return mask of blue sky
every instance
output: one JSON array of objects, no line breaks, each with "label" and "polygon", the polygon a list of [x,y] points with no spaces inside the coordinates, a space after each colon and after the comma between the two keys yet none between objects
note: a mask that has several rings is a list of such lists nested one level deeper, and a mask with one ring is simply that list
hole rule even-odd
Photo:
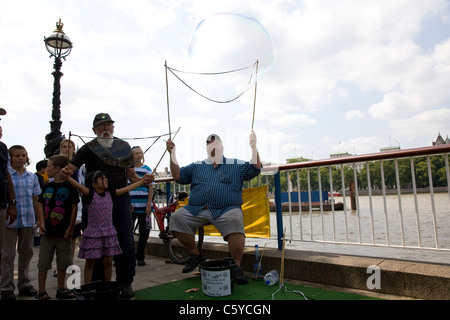
[{"label": "blue sky", "polygon": [[[450,8],[449,1],[430,0],[368,1],[355,0],[323,1],[266,0],[231,1],[79,0],[0,0],[0,105],[9,113],[0,121],[4,131],[3,140],[7,145],[22,144],[29,150],[32,166],[43,157],[44,137],[49,131],[53,85],[53,63],[44,47],[43,37],[51,34],[59,17],[64,24],[64,30],[74,44],[74,49],[62,66],[62,131],[67,137],[69,132],[92,137],[92,120],[97,112],[108,112],[116,122],[115,136],[126,138],[153,136],[168,133],[165,72],[164,63],[181,70],[214,72],[243,67],[244,57],[251,60],[268,45],[257,37],[263,34],[262,29],[246,28],[245,18],[230,20],[225,35],[213,25],[206,31],[214,36],[201,49],[200,64],[194,64],[188,48],[199,23],[220,13],[231,13],[257,20],[271,38],[275,60],[259,76],[256,97],[255,129],[262,160],[283,164],[286,158],[298,156],[322,160],[337,152],[360,154],[378,152],[381,147],[398,144],[402,149],[429,146],[439,132],[445,137],[450,131]],[[188,89],[169,73],[169,101],[172,131],[182,127],[176,139],[178,159],[183,165],[205,157],[204,139],[213,131],[223,137],[226,156],[249,159],[248,136],[251,130],[254,86],[233,103],[219,104],[203,99]],[[188,77],[189,83],[214,98],[232,97],[247,85],[249,72],[216,78],[204,77],[198,80]],[[161,156],[166,144],[160,139],[146,155],[147,164],[154,166]],[[145,150],[153,140],[129,140],[131,145],[140,144]],[[159,169],[169,164],[166,157]],[[81,146],[82,140],[73,139]]]}]

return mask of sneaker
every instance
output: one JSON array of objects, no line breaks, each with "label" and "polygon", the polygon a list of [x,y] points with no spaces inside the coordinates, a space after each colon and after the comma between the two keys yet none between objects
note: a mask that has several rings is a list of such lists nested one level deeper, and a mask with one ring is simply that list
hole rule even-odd
[{"label": "sneaker", "polygon": [[185,266],[182,270],[182,273],[188,273],[196,269],[196,268],[202,261],[203,260],[201,256],[199,255],[191,255]]},{"label": "sneaker", "polygon": [[145,266],[146,264],[144,259],[137,259],[137,265],[140,266]]},{"label": "sneaker", "polygon": [[16,300],[16,297],[13,291],[9,290],[7,291],[2,291],[1,294],[1,300],[7,301],[6,300],[12,301],[10,300]]},{"label": "sneaker", "polygon": [[248,282],[247,278],[243,273],[242,268],[238,266],[236,266],[235,269],[235,283],[238,284],[247,284]]},{"label": "sneaker", "polygon": [[125,285],[124,284],[121,290],[120,298],[124,299],[128,299],[134,297],[134,293],[130,283]]},{"label": "sneaker", "polygon": [[34,286],[29,285],[19,290],[19,295],[23,296],[32,297],[36,296],[37,295],[37,291],[32,287]]}]

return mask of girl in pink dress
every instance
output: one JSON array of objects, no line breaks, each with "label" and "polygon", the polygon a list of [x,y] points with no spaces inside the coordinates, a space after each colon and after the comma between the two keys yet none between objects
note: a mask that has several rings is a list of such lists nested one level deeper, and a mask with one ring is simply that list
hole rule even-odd
[{"label": "girl in pink dress", "polygon": [[89,283],[92,278],[92,273],[96,259],[103,257],[104,271],[104,277],[105,281],[111,281],[112,273],[112,260],[114,255],[118,255],[122,253],[117,236],[117,233],[113,225],[112,216],[113,199],[140,186],[150,183],[146,179],[142,179],[123,188],[108,190],[108,180],[102,171],[89,172],[86,176],[86,185],[85,187],[69,176],[68,181],[87,197],[88,209],[87,227],[83,232],[83,237],[80,244],[79,257],[86,259],[84,274],[84,279],[85,283]]}]

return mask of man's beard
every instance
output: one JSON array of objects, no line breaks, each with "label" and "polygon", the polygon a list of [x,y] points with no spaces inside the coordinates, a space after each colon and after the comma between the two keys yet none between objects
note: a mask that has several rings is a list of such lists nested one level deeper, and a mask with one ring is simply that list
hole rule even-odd
[{"label": "man's beard", "polygon": [[207,155],[210,162],[211,160],[211,163],[222,164],[223,160],[223,148],[222,144],[217,143],[213,144],[213,143],[207,146]]},{"label": "man's beard", "polygon": [[114,141],[112,133],[108,132],[109,131],[104,131],[103,133],[97,136],[97,140],[101,146],[102,146],[105,148],[111,148]]}]

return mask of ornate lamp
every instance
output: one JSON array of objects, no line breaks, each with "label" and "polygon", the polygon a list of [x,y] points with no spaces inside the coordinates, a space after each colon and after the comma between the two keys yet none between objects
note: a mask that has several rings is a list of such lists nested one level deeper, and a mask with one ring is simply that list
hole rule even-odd
[{"label": "ornate lamp", "polygon": [[61,89],[60,80],[64,73],[61,73],[62,59],[65,59],[71,52],[73,45],[68,36],[63,31],[63,22],[62,24],[60,18],[56,25],[56,29],[48,38],[44,37],[45,47],[50,54],[50,58],[54,57],[55,61],[54,66],[54,72],[52,73],[54,77],[54,86],[52,104],[52,119],[50,122],[50,133],[45,136],[46,144],[44,151],[47,158],[55,154],[59,154],[59,146],[61,142],[65,137],[60,131],[62,122],[61,120],[61,99],[60,101]]}]

